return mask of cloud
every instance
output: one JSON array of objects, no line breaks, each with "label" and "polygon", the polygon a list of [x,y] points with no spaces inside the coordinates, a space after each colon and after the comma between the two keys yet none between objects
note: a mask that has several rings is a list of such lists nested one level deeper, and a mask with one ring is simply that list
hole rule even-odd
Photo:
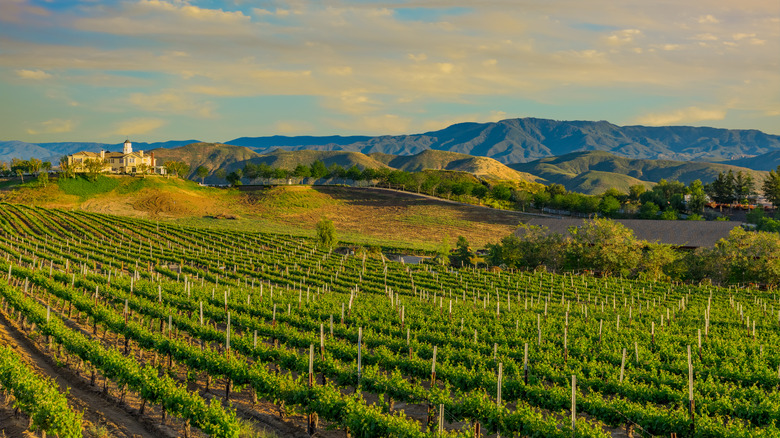
[{"label": "cloud", "polygon": [[27,133],[31,135],[45,134],[62,133],[72,132],[74,124],[71,120],[57,119],[52,119],[38,124],[37,127],[27,129]]},{"label": "cloud", "polygon": [[723,109],[706,109],[693,106],[665,113],[657,113],[644,115],[635,120],[636,124],[654,126],[673,125],[683,123],[694,123],[707,120],[722,120],[726,117],[727,111]]},{"label": "cloud", "polygon": [[700,16],[697,21],[701,24],[716,24],[720,23],[720,20],[710,14]]},{"label": "cloud", "polygon": [[132,104],[148,112],[157,112],[192,115],[203,118],[214,118],[213,109],[214,105],[210,102],[206,101],[197,101],[192,97],[181,92],[167,91],[155,94],[134,93],[129,96],[128,101]]},{"label": "cloud", "polygon": [[127,120],[118,124],[116,130],[111,134],[115,135],[128,136],[145,134],[158,129],[166,124],[165,120],[153,118],[136,118]]},{"label": "cloud", "polygon": [[15,71],[18,77],[25,79],[41,80],[51,78],[52,75],[42,70],[31,70],[21,69]]},{"label": "cloud", "polygon": [[638,29],[625,29],[618,31],[614,32],[606,38],[608,43],[617,45],[624,44],[632,43],[642,32]]}]

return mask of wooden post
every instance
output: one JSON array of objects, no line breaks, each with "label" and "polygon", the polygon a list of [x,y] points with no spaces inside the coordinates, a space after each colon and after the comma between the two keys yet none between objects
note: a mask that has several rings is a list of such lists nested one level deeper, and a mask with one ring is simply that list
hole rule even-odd
[{"label": "wooden post", "polygon": [[324,360],[324,324],[321,324],[320,331],[320,345],[321,359]]},{"label": "wooden post", "polygon": [[435,384],[436,380],[436,374],[435,370],[436,366],[437,346],[434,346],[433,351],[432,363],[431,374],[431,386],[432,388]]},{"label": "wooden post", "polygon": [[619,382],[622,383],[624,378],[625,361],[626,357],[626,348],[623,348],[622,353],[622,358],[620,374]]},{"label": "wooden post", "polygon": [[572,382],[571,387],[572,385],[571,400],[571,418],[572,432],[572,436],[574,436],[576,431],[576,376],[572,374]]},{"label": "wooden post", "polygon": [[441,437],[443,433],[444,429],[444,404],[440,404],[439,407],[438,431],[438,436]]},{"label": "wooden post", "polygon": [[689,344],[687,347],[688,367],[689,371],[689,377],[688,381],[689,385],[689,411],[691,422],[691,432],[695,431],[695,409],[693,393],[693,371],[691,355],[691,348]]}]

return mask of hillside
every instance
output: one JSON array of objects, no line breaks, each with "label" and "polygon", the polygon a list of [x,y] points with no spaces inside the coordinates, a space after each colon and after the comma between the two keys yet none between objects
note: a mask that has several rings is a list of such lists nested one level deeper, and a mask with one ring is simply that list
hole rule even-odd
[{"label": "hillside", "polygon": [[544,179],[548,183],[558,183],[564,185],[567,190],[590,194],[601,193],[607,188],[614,187],[627,192],[629,185],[638,184],[651,185],[663,179],[680,181],[686,184],[698,179],[705,183],[710,182],[716,178],[719,172],[738,171],[748,172],[758,181],[763,180],[765,172],[718,163],[688,162],[660,160],[630,159],[599,151],[577,152],[557,157],[547,158],[528,163],[511,164],[511,168],[532,174]]},{"label": "hillside", "polygon": [[152,150],[159,165],[163,164],[168,161],[182,161],[190,165],[190,173],[187,178],[193,178],[196,170],[199,166],[204,166],[212,172],[220,168],[226,168],[238,162],[244,162],[258,156],[256,152],[244,147],[214,143],[193,143],[185,146],[168,149],[162,149],[160,148]]},{"label": "hillside", "polygon": [[313,163],[318,160],[322,161],[327,167],[336,164],[346,169],[356,165],[359,169],[372,168],[384,168],[388,166],[364,154],[358,152],[340,151],[318,151],[314,150],[286,151],[281,149],[277,149],[269,153],[253,157],[247,161],[244,161],[227,167],[228,171],[243,167],[248,162],[255,164],[263,163],[272,167],[293,170],[296,166],[301,165],[309,166]]},{"label": "hillside", "polygon": [[722,163],[731,165],[744,167],[761,171],[765,171],[776,170],[780,164],[780,150],[775,150],[758,156],[734,160]]},{"label": "hillside", "polygon": [[367,154],[376,153],[399,155],[413,155],[428,149],[440,150],[494,158],[503,163],[518,163],[580,151],[597,150],[606,151],[630,158],[709,161],[720,161],[758,155],[780,148],[780,136],[767,134],[756,130],[734,130],[703,127],[677,126],[657,127],[635,126],[618,126],[605,121],[561,121],[533,118],[503,120],[493,123],[459,123],[441,130],[412,135],[380,136],[366,139],[359,137],[245,137],[225,142],[253,148],[262,153],[280,147],[286,150],[314,149],[319,150],[350,150]]},{"label": "hillside", "polygon": [[47,207],[54,207],[172,222],[199,227],[271,232],[296,235],[313,235],[317,222],[324,216],[333,220],[340,239],[368,245],[383,245],[420,248],[434,250],[446,236],[452,246],[461,234],[475,245],[482,246],[511,233],[526,216],[521,213],[462,204],[415,194],[384,189],[362,189],[343,187],[284,186],[272,188],[245,187],[240,190],[203,187],[192,181],[154,176],[141,177],[100,176],[96,182],[91,182],[82,177],[52,181],[46,188],[30,183],[20,186],[6,181],[0,194],[0,201]]},{"label": "hillside", "polygon": [[434,170],[445,170],[467,172],[483,178],[502,180],[517,180],[534,181],[538,179],[532,175],[516,171],[493,159],[485,157],[477,157],[458,153],[434,150],[426,150],[411,156],[375,153],[368,155],[394,169],[412,172],[429,169]]},{"label": "hillside", "polygon": [[[605,151],[629,158],[716,162],[754,157],[780,149],[780,136],[767,134],[757,130],[742,130],[684,126],[649,127],[645,126],[620,126],[604,121],[563,121],[535,118],[517,118],[491,123],[459,123],[440,130],[408,135],[376,136],[292,136],[242,137],[223,142],[230,145],[247,147],[260,154],[267,154],[279,148],[288,151],[303,150],[360,152],[366,154],[414,155],[429,149],[493,158],[502,163],[524,163],[547,157],[563,155],[579,151]],[[12,141],[0,142],[0,159],[21,158],[33,156],[58,160],[60,156],[82,150],[121,150],[121,146],[101,143],[46,143],[36,144]],[[156,143],[134,143],[134,149],[174,148],[197,140]]]}]

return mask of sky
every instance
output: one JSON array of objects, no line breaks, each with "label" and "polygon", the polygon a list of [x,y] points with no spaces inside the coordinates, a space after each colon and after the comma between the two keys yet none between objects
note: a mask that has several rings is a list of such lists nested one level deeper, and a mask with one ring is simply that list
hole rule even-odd
[{"label": "sky", "polygon": [[562,120],[605,120],[620,125],[687,125],[760,130],[780,135],[780,0],[399,0],[295,0],[289,1],[217,0],[0,0],[0,139],[31,142],[88,141],[104,142],[186,140],[225,141],[244,136],[291,135],[374,135],[423,133],[461,122],[487,122],[519,117],[535,117]]}]

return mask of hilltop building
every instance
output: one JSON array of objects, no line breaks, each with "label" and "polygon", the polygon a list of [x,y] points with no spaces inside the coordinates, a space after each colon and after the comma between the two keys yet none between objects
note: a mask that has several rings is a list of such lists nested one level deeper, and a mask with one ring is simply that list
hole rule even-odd
[{"label": "hilltop building", "polygon": [[146,154],[142,150],[134,153],[131,141],[127,140],[124,143],[122,152],[109,152],[102,150],[98,152],[81,151],[67,156],[67,165],[72,168],[77,172],[85,172],[86,170],[84,163],[91,160],[100,160],[104,162],[104,168],[102,172],[118,174],[132,174],[144,172],[152,174],[165,174],[165,167],[157,165],[157,161],[154,157],[154,153]]}]

